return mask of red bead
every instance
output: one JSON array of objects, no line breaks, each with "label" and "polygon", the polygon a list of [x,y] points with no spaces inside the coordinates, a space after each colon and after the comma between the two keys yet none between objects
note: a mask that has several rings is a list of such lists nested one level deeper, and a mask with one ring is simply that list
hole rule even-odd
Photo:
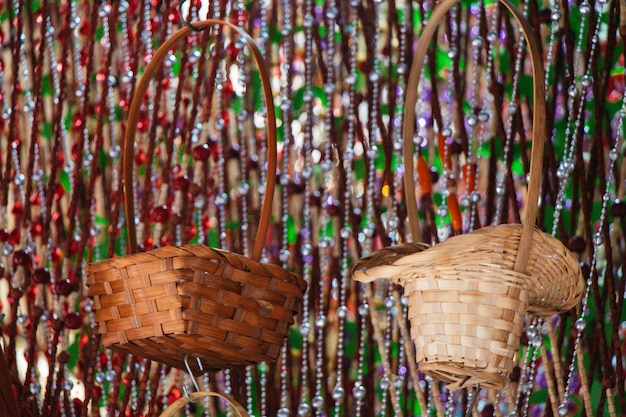
[{"label": "red bead", "polygon": [[146,155],[143,151],[139,150],[135,155],[134,161],[136,165],[140,166],[146,163],[147,159],[147,157]]},{"label": "red bead", "polygon": [[79,243],[77,240],[73,239],[70,243],[70,256],[71,256],[77,253],[79,248]]},{"label": "red bead", "polygon": [[65,319],[65,325],[68,329],[72,329],[74,330],[78,329],[82,326],[83,322],[83,318],[80,314],[73,312],[74,313],[70,313],[66,314]]},{"label": "red bead", "polygon": [[71,126],[72,131],[76,132],[80,132],[83,127],[83,122],[84,122],[82,113],[78,112],[77,112],[73,114],[72,128]]},{"label": "red bead", "polygon": [[53,264],[58,264],[62,259],[62,252],[60,248],[59,247],[55,247],[51,250],[50,257]]},{"label": "red bead", "polygon": [[227,52],[231,60],[235,60],[239,54],[240,52],[240,48],[237,47],[235,43],[236,42],[232,42],[228,44],[227,48]]},{"label": "red bead", "polygon": [[0,229],[0,242],[5,242],[8,240],[9,234],[7,230],[8,229]]},{"label": "red bead", "polygon": [[62,184],[58,183],[57,183],[55,187],[54,195],[53,196],[54,200],[58,200],[62,198],[64,196],[65,192],[65,190]]},{"label": "red bead", "polygon": [[83,20],[80,26],[79,27],[79,31],[82,36],[87,36],[91,34],[91,26],[88,21],[89,20]]},{"label": "red bead", "polygon": [[89,49],[86,47],[85,47],[81,50],[80,55],[80,62],[82,66],[84,66],[88,63],[87,62],[89,55]]},{"label": "red bead", "polygon": [[140,132],[144,133],[148,131],[150,123],[149,117],[146,113],[142,113],[139,118],[138,122],[137,123],[137,128]]},{"label": "red bead", "polygon": [[170,12],[167,17],[169,22],[175,24],[177,24],[179,21],[179,15],[178,13]]},{"label": "red bead", "polygon": [[57,358],[59,362],[60,363],[64,363],[62,364],[68,363],[71,357],[69,353],[65,351],[64,351],[60,353]]},{"label": "red bead", "polygon": [[223,83],[222,87],[222,91],[223,97],[227,98],[231,98],[233,94],[234,90],[233,87],[231,80],[227,80]]},{"label": "red bead", "polygon": [[39,236],[42,234],[43,228],[42,224],[39,222],[34,222],[31,226],[31,234],[34,236]]},{"label": "red bead", "polygon": [[586,242],[585,241],[582,237],[578,236],[573,236],[575,237],[570,238],[567,244],[568,249],[573,252],[577,253],[581,253],[585,250],[586,246]]},{"label": "red bead", "polygon": [[167,206],[157,206],[152,209],[151,213],[151,217],[154,222],[161,223],[165,223],[169,220],[170,214],[168,209]]},{"label": "red bead", "polygon": [[12,209],[12,214],[13,214],[17,217],[21,217],[23,213],[23,211],[22,204],[18,201],[16,201]]},{"label": "red bead", "polygon": [[38,284],[48,284],[50,281],[51,276],[49,271],[45,268],[36,268],[32,275],[32,279],[33,283]]},{"label": "red bead", "polygon": [[67,296],[71,293],[73,289],[73,285],[72,284],[69,280],[65,279],[66,280],[60,280],[54,283],[54,292],[56,295]]},{"label": "red bead", "polygon": [[175,177],[172,182],[174,191],[178,191],[187,192],[189,189],[190,183],[189,178],[186,174],[181,176]]},{"label": "red bead", "polygon": [[197,145],[193,150],[192,155],[193,153],[193,158],[198,161],[207,161],[211,155],[211,151],[208,145],[206,144],[200,144],[202,145]]},{"label": "red bead", "polygon": [[11,245],[15,246],[19,244],[21,239],[21,234],[20,230],[16,228],[17,229],[14,229],[10,232],[8,237],[8,241]]},{"label": "red bead", "polygon": [[222,113],[222,118],[224,123],[224,127],[227,128],[229,126],[230,118],[230,113],[227,111],[229,110],[223,110]]}]

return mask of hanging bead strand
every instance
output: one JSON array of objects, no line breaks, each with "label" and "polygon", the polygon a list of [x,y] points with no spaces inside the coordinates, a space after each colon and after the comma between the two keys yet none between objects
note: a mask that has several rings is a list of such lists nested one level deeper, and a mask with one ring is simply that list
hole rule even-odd
[{"label": "hanging bead strand", "polygon": [[[478,189],[478,171],[480,164],[480,154],[478,151],[484,140],[484,125],[488,120],[488,113],[478,108],[479,78],[482,71],[480,71],[480,57],[483,44],[483,40],[480,34],[480,29],[482,21],[482,14],[484,7],[482,0],[476,5],[476,14],[471,42],[472,70],[471,82],[469,90],[469,101],[471,113],[466,119],[468,142],[467,158],[464,169],[466,188],[466,199],[469,199],[469,205],[467,225],[467,229],[471,232],[474,228],[474,224],[477,207],[480,197]],[[488,94],[484,94],[483,99],[486,103]],[[487,59],[490,66],[491,62],[490,54]],[[478,145],[475,144],[475,138],[478,138]],[[491,69],[487,68],[487,77]]]},{"label": "hanging bead strand", "polygon": [[[350,21],[346,30],[349,45],[348,68],[349,73],[345,79],[348,101],[346,116],[347,120],[347,142],[346,149],[352,149],[355,140],[356,120],[356,88],[357,72],[356,61],[359,35],[358,30],[358,10],[361,3],[357,0],[350,0],[349,17]],[[369,315],[376,313],[369,310],[367,284],[359,284],[358,287],[360,304],[358,308],[358,313],[360,317],[360,324],[357,373],[352,394],[356,400],[355,409],[355,416],[360,417],[368,393],[365,385],[364,370],[368,363],[368,359],[365,355],[368,342],[367,324],[369,320]],[[346,166],[346,179],[344,199],[344,215],[343,224],[340,233],[343,254],[347,249],[347,241],[352,233],[349,224],[350,204],[351,170],[352,166],[350,158],[349,162]],[[345,156],[341,160],[346,161]]]},{"label": "hanging bead strand", "polygon": [[[524,48],[524,38],[522,28],[518,27],[519,39],[516,50],[515,65],[513,73],[512,88],[511,98],[507,108],[508,116],[506,123],[505,134],[505,141],[503,153],[506,163],[513,140],[513,121],[516,113],[520,110],[517,102],[518,98],[518,89],[519,79],[522,68],[522,55]],[[499,174],[497,178],[496,189],[496,207],[494,216],[492,220],[492,224],[497,224],[501,222],[504,199],[507,194],[505,180],[509,173],[509,164],[504,163],[504,172]],[[524,2],[522,13],[526,13],[527,4]]]},{"label": "hanging bead strand", "polygon": [[[292,52],[293,48],[292,41],[292,31],[293,11],[291,5],[291,0],[281,0],[283,15],[281,33],[282,37],[281,48],[283,57],[280,67],[280,105],[283,128],[282,143],[282,163],[280,179],[281,193],[281,221],[282,225],[281,242],[279,253],[279,259],[283,268],[288,269],[291,256],[289,240],[289,194],[288,190],[290,166],[291,132],[292,118],[291,112]],[[282,349],[280,367],[280,382],[281,386],[280,399],[280,407],[276,417],[288,417],[290,413],[290,391],[291,383],[289,379],[290,372],[288,360],[290,346],[287,338]]]},{"label": "hanging bead strand", "polygon": [[[607,173],[606,188],[603,194],[600,213],[600,216],[597,222],[599,230],[593,235],[593,251],[589,270],[589,274],[586,280],[586,289],[581,302],[580,315],[574,323],[576,334],[573,345],[573,349],[572,360],[568,368],[564,397],[558,407],[558,412],[559,416],[566,416],[569,412],[569,399],[574,377],[575,365],[578,355],[578,351],[583,333],[586,327],[586,323],[585,316],[588,312],[588,302],[594,276],[598,261],[598,253],[601,247],[604,243],[604,237],[603,232],[607,218],[607,204],[611,197],[611,184],[615,184],[614,172],[616,163],[619,163],[619,156],[623,147],[624,140],[623,135],[624,118],[626,117],[626,93],[624,93],[621,110],[619,114],[619,122],[616,130],[617,134],[614,145],[609,152],[609,165]],[[593,36],[590,55],[593,55],[598,38],[597,30],[600,22],[596,22],[596,31]],[[606,4],[602,1],[601,5],[602,7]],[[602,13],[598,13],[598,20]],[[586,71],[590,70],[589,64]],[[590,58],[588,62],[592,62]]]},{"label": "hanging bead strand", "polygon": [[[316,335],[316,362],[315,398],[323,397],[325,388],[324,384],[325,368],[324,364],[325,352],[325,334],[327,319],[325,314],[326,308],[326,287],[332,276],[332,264],[333,236],[327,234],[332,225],[332,221],[329,211],[334,207],[333,190],[327,185],[333,181],[332,162],[332,150],[334,114],[334,100],[336,88],[335,66],[333,64],[335,56],[335,28],[338,11],[334,0],[329,0],[326,4],[327,42],[326,55],[327,66],[326,81],[324,87],[327,105],[325,114],[324,125],[325,147],[321,163],[324,181],[324,185],[321,200],[321,226],[322,230],[319,242],[320,264],[320,270],[318,303],[317,307],[318,311],[315,321]],[[333,398],[336,402],[335,408],[340,402],[339,396],[343,396],[343,391],[333,391]],[[316,416],[321,417],[323,414],[321,409],[315,409]]]},{"label": "hanging bead strand", "polygon": [[302,213],[303,218],[301,231],[302,239],[302,244],[300,249],[303,263],[303,279],[308,283],[302,306],[302,322],[300,329],[302,335],[301,386],[300,403],[298,410],[298,416],[307,416],[311,410],[311,405],[316,411],[324,408],[324,397],[315,397],[310,401],[309,378],[309,347],[311,335],[309,300],[312,269],[312,255],[310,207],[311,184],[312,170],[310,157],[312,148],[312,139],[314,122],[313,101],[314,96],[313,89],[313,28],[315,23],[313,0],[305,0],[303,22],[305,39],[304,44],[304,98],[306,118],[304,129],[304,141],[302,151],[303,168],[301,174],[305,183]]}]

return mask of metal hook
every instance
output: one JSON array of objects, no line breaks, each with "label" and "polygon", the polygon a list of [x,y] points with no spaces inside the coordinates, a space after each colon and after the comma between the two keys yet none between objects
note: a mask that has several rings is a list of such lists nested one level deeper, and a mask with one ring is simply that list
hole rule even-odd
[{"label": "metal hook", "polygon": [[[188,362],[189,355],[187,353],[184,358],[184,363],[188,374],[194,386],[196,392],[200,391],[199,387]],[[183,394],[189,402],[195,402],[195,400],[191,399],[189,395],[189,392],[186,386],[183,386]],[[200,358],[197,357],[196,360],[200,371],[203,371],[203,367]]]},{"label": "metal hook", "polygon": [[183,16],[183,12],[182,8],[183,4],[188,0],[181,0],[179,4],[178,11],[179,9],[179,15],[181,20],[186,27],[195,32],[202,32],[203,28],[198,28],[196,27],[186,19]]},{"label": "metal hook", "polygon": [[480,388],[480,383],[476,383],[476,387],[470,403],[468,406],[467,411],[466,409],[465,417],[467,417],[471,416],[472,412],[478,398],[478,395],[480,391],[481,387]]}]

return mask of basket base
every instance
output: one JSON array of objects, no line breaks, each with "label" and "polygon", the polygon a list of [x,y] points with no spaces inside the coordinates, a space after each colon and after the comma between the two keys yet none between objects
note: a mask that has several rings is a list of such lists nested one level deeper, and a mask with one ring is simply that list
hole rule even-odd
[{"label": "basket base", "polygon": [[[212,371],[216,371],[227,368],[257,364],[261,362],[274,362],[279,356],[281,347],[268,344],[262,347],[257,346],[246,351],[242,351],[240,347],[232,346],[231,350],[224,345],[217,346],[213,343],[202,342],[200,337],[177,335],[173,337],[167,336],[154,337],[147,339],[141,339],[126,343],[116,343],[106,346],[119,352],[128,353],[165,364],[180,369],[186,370],[184,359],[187,355],[189,359],[187,362],[192,372],[197,373]],[[201,364],[201,369],[198,363],[198,359]]]},{"label": "basket base", "polygon": [[462,365],[456,366],[448,364],[430,363],[420,363],[420,371],[434,379],[448,383],[447,388],[452,391],[464,388],[468,388],[480,383],[481,388],[494,389],[500,389],[504,387],[508,378],[506,375],[501,375],[495,372],[489,372],[483,369],[472,369]]}]

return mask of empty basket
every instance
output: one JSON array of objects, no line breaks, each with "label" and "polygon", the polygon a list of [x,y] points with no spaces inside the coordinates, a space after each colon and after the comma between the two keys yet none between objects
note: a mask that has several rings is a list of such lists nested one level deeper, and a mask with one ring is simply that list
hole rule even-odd
[{"label": "empty basket", "polygon": [[[478,383],[487,388],[501,388],[507,380],[518,352],[525,313],[548,315],[568,310],[577,304],[583,293],[583,278],[577,261],[559,240],[535,228],[542,164],[545,129],[545,106],[542,62],[537,43],[526,19],[508,0],[499,0],[513,15],[524,30],[533,64],[534,87],[533,140],[527,204],[522,225],[502,225],[486,227],[467,234],[452,237],[434,246],[413,244],[407,255],[406,245],[385,249],[359,261],[353,269],[353,278],[366,283],[378,278],[387,278],[402,285],[407,298],[412,337],[420,370],[436,379],[450,383],[452,388]],[[456,0],[444,0],[434,11],[420,38],[407,84],[406,109],[415,109],[417,88],[426,51],[438,24]],[[406,114],[403,124],[405,179],[405,192],[414,191],[412,138],[414,134],[414,117]],[[407,198],[407,209],[414,239],[419,239],[417,208],[415,198]],[[397,256],[390,255],[395,249]]]},{"label": "empty basket", "polygon": [[163,247],[144,253],[137,253],[133,192],[133,145],[140,106],[150,80],[174,45],[189,34],[192,28],[184,27],[167,39],[154,55],[137,87],[129,112],[124,147],[125,204],[130,255],[87,265],[88,294],[94,299],[95,320],[104,346],[131,353],[183,369],[186,355],[200,360],[204,369],[215,369],[275,360],[279,355],[289,328],[298,312],[306,285],[302,278],[277,266],[260,263],[265,238],[267,233],[276,178],[276,131],[273,99],[267,70],[262,56],[251,37],[234,25],[220,20],[210,19],[193,24],[198,29],[218,25],[229,27],[245,39],[259,68],[267,112],[268,164],[266,189],[252,259],[236,254],[198,244],[179,247]]}]

